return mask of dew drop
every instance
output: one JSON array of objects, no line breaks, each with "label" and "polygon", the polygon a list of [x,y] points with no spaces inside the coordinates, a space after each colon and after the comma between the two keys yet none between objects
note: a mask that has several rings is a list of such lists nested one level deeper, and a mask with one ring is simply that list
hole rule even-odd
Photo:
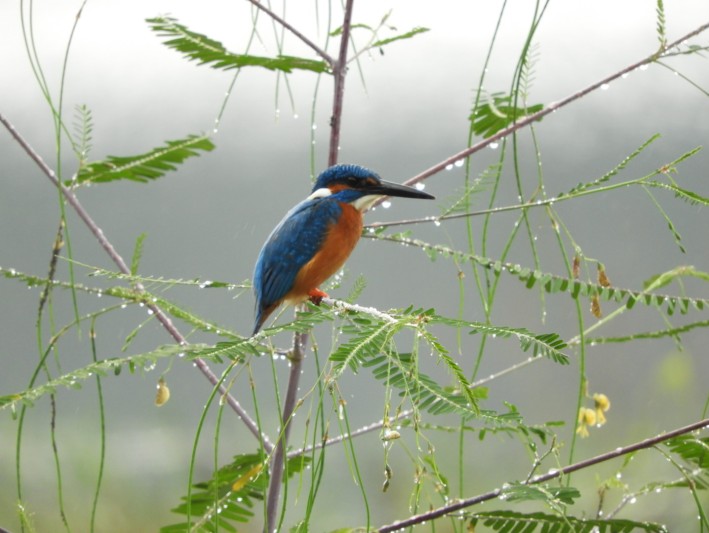
[{"label": "dew drop", "polygon": [[601,91],[602,90],[608,90],[609,86],[609,84],[605,83],[600,86]]},{"label": "dew drop", "polygon": [[499,143],[497,142],[492,142],[491,144],[490,142],[489,148],[495,150],[493,149],[497,149],[499,147]]},{"label": "dew drop", "polygon": [[448,164],[447,166],[446,164],[445,170],[449,171],[453,169],[453,165],[452,164]]},{"label": "dew drop", "polygon": [[459,159],[461,160],[457,160],[454,164],[454,166],[459,168],[463,166],[465,162],[464,159]]},{"label": "dew drop", "polygon": [[420,191],[424,190],[425,188],[425,183],[421,182],[419,182],[415,184],[415,188]]}]

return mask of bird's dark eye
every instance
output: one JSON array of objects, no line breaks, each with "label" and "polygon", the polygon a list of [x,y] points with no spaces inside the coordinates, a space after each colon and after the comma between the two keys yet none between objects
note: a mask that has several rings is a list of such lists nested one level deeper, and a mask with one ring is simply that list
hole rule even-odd
[{"label": "bird's dark eye", "polygon": [[359,185],[359,181],[357,178],[353,177],[348,177],[347,180],[348,185],[355,187]]}]

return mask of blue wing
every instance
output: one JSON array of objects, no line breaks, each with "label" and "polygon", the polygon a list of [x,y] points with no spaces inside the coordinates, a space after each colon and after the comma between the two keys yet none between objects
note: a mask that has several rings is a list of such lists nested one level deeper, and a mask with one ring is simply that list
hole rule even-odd
[{"label": "blue wing", "polygon": [[317,198],[301,202],[290,211],[272,232],[260,252],[255,268],[253,279],[254,290],[256,297],[256,317],[254,333],[258,331],[268,316],[281,302],[292,288],[296,277],[301,268],[317,253],[326,237],[329,226],[338,220],[342,210],[337,201],[331,198]]}]

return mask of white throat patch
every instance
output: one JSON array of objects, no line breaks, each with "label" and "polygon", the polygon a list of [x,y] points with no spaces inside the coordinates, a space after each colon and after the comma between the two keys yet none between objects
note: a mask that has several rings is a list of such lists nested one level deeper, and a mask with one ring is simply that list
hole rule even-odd
[{"label": "white throat patch", "polygon": [[352,202],[351,205],[361,212],[367,211],[376,201],[383,197],[383,195],[375,194],[364,196]]},{"label": "white throat patch", "polygon": [[329,188],[320,188],[310,193],[312,194],[308,196],[306,200],[311,200],[319,198],[324,198],[331,195],[332,193]]}]

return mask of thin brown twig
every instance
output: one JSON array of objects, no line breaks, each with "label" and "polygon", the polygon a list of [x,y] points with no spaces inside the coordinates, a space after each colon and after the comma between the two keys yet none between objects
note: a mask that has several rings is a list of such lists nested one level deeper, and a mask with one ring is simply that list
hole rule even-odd
[{"label": "thin brown twig", "polygon": [[328,165],[333,165],[337,163],[340,146],[341,125],[343,105],[345,80],[347,71],[347,57],[350,35],[350,30],[353,7],[354,0],[347,0],[345,8],[340,45],[339,55],[337,61],[333,66],[334,84],[334,92],[333,105],[330,126],[330,133]]},{"label": "thin brown twig", "polygon": [[285,450],[289,441],[292,417],[295,409],[303,359],[305,355],[305,349],[308,339],[308,333],[295,333],[293,347],[289,357],[290,365],[289,377],[279,433],[274,455],[272,460],[267,499],[267,508],[265,532],[277,531],[276,524],[277,512],[285,464]]},{"label": "thin brown twig", "polygon": [[[440,172],[449,166],[472,155],[493,143],[497,142],[518,130],[538,121],[547,115],[618,79],[624,75],[661,58],[672,49],[677,47],[689,39],[703,32],[709,28],[709,22],[707,22],[674,41],[662,49],[651,54],[641,60],[630,65],[574,93],[559,101],[551,103],[540,111],[527,116],[517,121],[493,135],[443,160],[404,182],[407,185],[412,185],[425,180],[429,177]],[[373,206],[379,205],[386,198],[380,198]]]},{"label": "thin brown twig", "polygon": [[290,24],[267,7],[258,0],[247,0],[258,9],[262,11],[294,35],[310,48],[330,65],[334,70],[335,62],[334,58]]},{"label": "thin brown twig", "polygon": [[[675,437],[683,435],[709,426],[709,418],[707,418],[663,434],[658,435],[630,445],[613,450],[559,469],[551,470],[547,473],[532,477],[527,484],[536,484],[551,480],[630,453],[655,446]],[[397,531],[438,518],[480,503],[497,498],[502,494],[503,490],[498,488],[483,494],[473,497],[457,501],[451,504],[381,527],[375,530],[379,533],[387,533]]]},{"label": "thin brown twig", "polygon": [[[48,178],[61,192],[67,202],[75,211],[123,275],[131,275],[130,270],[122,257],[115,249],[102,230],[95,222],[81,204],[75,194],[60,182],[53,170],[45,163],[41,157],[22,136],[4,115],[0,112],[0,121],[28,155]],[[225,397],[228,404],[241,419],[249,430],[262,444],[268,453],[272,452],[273,446],[268,437],[260,431],[257,424],[223,385],[219,385],[219,392]],[[145,305],[154,315],[163,327],[178,344],[183,345],[188,343],[164,311],[152,301],[146,301]],[[214,387],[220,383],[219,377],[213,373],[211,369],[204,360],[198,358],[194,360],[196,366]],[[140,292],[145,292],[145,287],[137,280],[133,286]]]},{"label": "thin brown twig", "polygon": [[[308,339],[308,333],[295,332],[294,336],[293,349],[290,360],[291,365],[284,404],[281,419],[281,425],[274,455],[272,459],[266,507],[266,522],[264,526],[264,532],[269,533],[277,530],[277,513],[280,497],[286,455],[285,451],[289,443],[290,424],[296,404],[302,364]],[[327,59],[332,68],[334,79],[334,88],[333,107],[330,125],[331,130],[328,160],[330,166],[336,164],[338,159],[345,81],[347,69],[347,57],[354,0],[347,0],[344,11],[339,55],[336,61],[331,58]],[[285,23],[273,13],[268,14],[281,24]],[[306,44],[313,45],[303,36],[296,33]],[[261,8],[261,4],[253,0],[248,0]],[[295,29],[287,28],[291,31],[295,33]]]}]

